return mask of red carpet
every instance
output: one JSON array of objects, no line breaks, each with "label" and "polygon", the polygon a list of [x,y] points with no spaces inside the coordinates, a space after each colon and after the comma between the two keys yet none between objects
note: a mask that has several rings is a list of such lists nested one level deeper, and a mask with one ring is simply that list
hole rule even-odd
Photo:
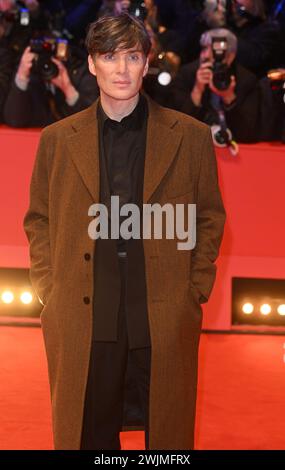
[{"label": "red carpet", "polygon": [[[196,449],[285,449],[285,414],[284,393],[285,387],[284,336],[202,334],[201,340],[196,443]],[[37,328],[0,327],[0,382],[1,386],[0,403],[1,424],[0,429],[0,450],[23,449],[52,449],[51,421],[46,363],[41,331]],[[143,449],[143,432],[138,432],[122,433],[123,449]]]}]

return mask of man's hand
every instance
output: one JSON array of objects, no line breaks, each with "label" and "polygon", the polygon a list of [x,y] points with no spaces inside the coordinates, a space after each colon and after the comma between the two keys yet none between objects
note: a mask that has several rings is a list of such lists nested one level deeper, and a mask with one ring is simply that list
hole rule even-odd
[{"label": "man's hand", "polygon": [[231,81],[229,87],[225,90],[220,90],[215,87],[213,83],[213,79],[211,78],[209,85],[210,88],[212,92],[221,97],[223,101],[226,105],[230,105],[236,98],[235,90],[236,86],[236,81],[235,76],[231,76]]},{"label": "man's hand", "polygon": [[61,90],[64,94],[67,102],[72,102],[78,98],[78,93],[74,86],[72,85],[68,72],[66,68],[62,62],[55,58],[52,58],[52,60],[57,66],[59,70],[59,72],[57,76],[51,80],[52,85],[53,84]]},{"label": "man's hand", "polygon": [[209,85],[212,79],[213,74],[211,69],[212,65],[212,61],[208,61],[201,63],[197,71],[195,84],[193,88],[191,93],[191,97],[193,102],[196,106],[200,106],[203,94],[207,85]]},{"label": "man's hand", "polygon": [[30,46],[28,46],[24,51],[24,52],[21,58],[17,73],[17,78],[22,82],[28,84],[30,77],[31,70],[33,63],[34,58],[37,57],[35,53],[31,52]]},{"label": "man's hand", "polygon": [[9,10],[13,8],[14,4],[13,0],[0,0],[0,11],[4,12]]}]

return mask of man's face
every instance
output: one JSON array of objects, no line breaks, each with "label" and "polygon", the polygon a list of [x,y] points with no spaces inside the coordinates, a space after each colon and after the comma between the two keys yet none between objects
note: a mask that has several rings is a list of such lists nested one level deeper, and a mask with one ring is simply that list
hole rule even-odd
[{"label": "man's face", "polygon": [[138,47],[134,47],[134,48],[101,54],[96,53],[94,62],[90,55],[89,58],[89,69],[91,73],[97,77],[97,82],[100,89],[100,92],[114,99],[121,100],[128,100],[135,96],[139,91],[141,87],[143,78],[146,74],[148,70],[148,61]]},{"label": "man's face", "polygon": [[213,56],[212,47],[210,46],[205,46],[207,47],[203,47],[200,54],[200,62],[204,62],[208,61],[213,63],[214,58]]},{"label": "man's face", "polygon": [[116,0],[114,10],[115,10],[115,14],[120,14],[124,11],[125,11],[130,7],[131,1],[129,0]]}]

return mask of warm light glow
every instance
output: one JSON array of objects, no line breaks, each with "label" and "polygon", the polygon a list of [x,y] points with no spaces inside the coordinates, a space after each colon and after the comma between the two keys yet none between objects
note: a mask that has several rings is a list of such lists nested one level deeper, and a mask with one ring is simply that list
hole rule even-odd
[{"label": "warm light glow", "polygon": [[270,314],[271,310],[271,306],[268,304],[263,304],[262,306],[261,304],[260,310],[261,314],[266,315]]},{"label": "warm light glow", "polygon": [[277,310],[278,314],[283,316],[284,314],[285,316],[285,304],[282,304],[278,306]]},{"label": "warm light glow", "polygon": [[27,291],[28,292],[23,292],[20,297],[22,303],[26,304],[30,304],[32,302],[33,298],[32,294],[31,293]]},{"label": "warm light glow", "polygon": [[158,81],[162,86],[166,86],[170,84],[172,79],[170,73],[163,71],[158,76]]},{"label": "warm light glow", "polygon": [[14,295],[13,294],[11,291],[4,291],[1,296],[2,301],[7,304],[12,303],[14,299]]},{"label": "warm light glow", "polygon": [[254,310],[254,306],[250,303],[245,303],[242,307],[242,309],[243,313],[247,314],[251,314],[253,311]]}]

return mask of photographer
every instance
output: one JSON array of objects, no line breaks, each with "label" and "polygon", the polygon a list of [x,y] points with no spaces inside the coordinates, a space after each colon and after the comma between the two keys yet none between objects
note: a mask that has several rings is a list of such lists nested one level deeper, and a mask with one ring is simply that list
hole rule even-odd
[{"label": "photographer", "polygon": [[[202,47],[199,60],[182,66],[173,84],[171,95],[171,107],[190,115],[212,126],[220,124],[219,112],[221,109],[224,114],[228,128],[232,131],[234,139],[240,142],[253,142],[258,140],[258,119],[259,97],[258,80],[252,73],[245,69],[236,62],[237,39],[231,32],[225,29],[218,28],[208,31],[201,36],[200,43]],[[222,62],[214,62],[213,39],[218,40],[216,44],[219,44],[219,38],[222,46],[227,45]],[[215,74],[216,65],[224,72]],[[224,83],[224,74],[228,83]],[[219,77],[223,83],[219,84]]]},{"label": "photographer", "polygon": [[281,65],[282,59],[282,40],[280,24],[273,18],[268,17],[265,9],[263,0],[204,0],[197,9],[197,14],[192,21],[185,26],[182,40],[180,44],[183,63],[193,61],[198,57],[199,53],[197,46],[200,38],[203,33],[210,29],[221,28],[226,28],[235,34],[237,38],[237,54],[236,58],[239,63],[259,77],[266,75],[267,70]]},{"label": "photographer", "polygon": [[96,79],[90,74],[87,65],[85,54],[81,53],[82,57],[77,57],[74,53],[65,64],[53,56],[50,61],[58,67],[58,74],[49,80],[45,80],[40,75],[39,71],[36,67],[37,54],[33,53],[29,45],[25,50],[23,54],[17,71],[6,101],[4,109],[4,119],[7,124],[14,127],[40,127],[45,126],[57,120],[82,110],[90,105],[98,97],[98,91]]}]

